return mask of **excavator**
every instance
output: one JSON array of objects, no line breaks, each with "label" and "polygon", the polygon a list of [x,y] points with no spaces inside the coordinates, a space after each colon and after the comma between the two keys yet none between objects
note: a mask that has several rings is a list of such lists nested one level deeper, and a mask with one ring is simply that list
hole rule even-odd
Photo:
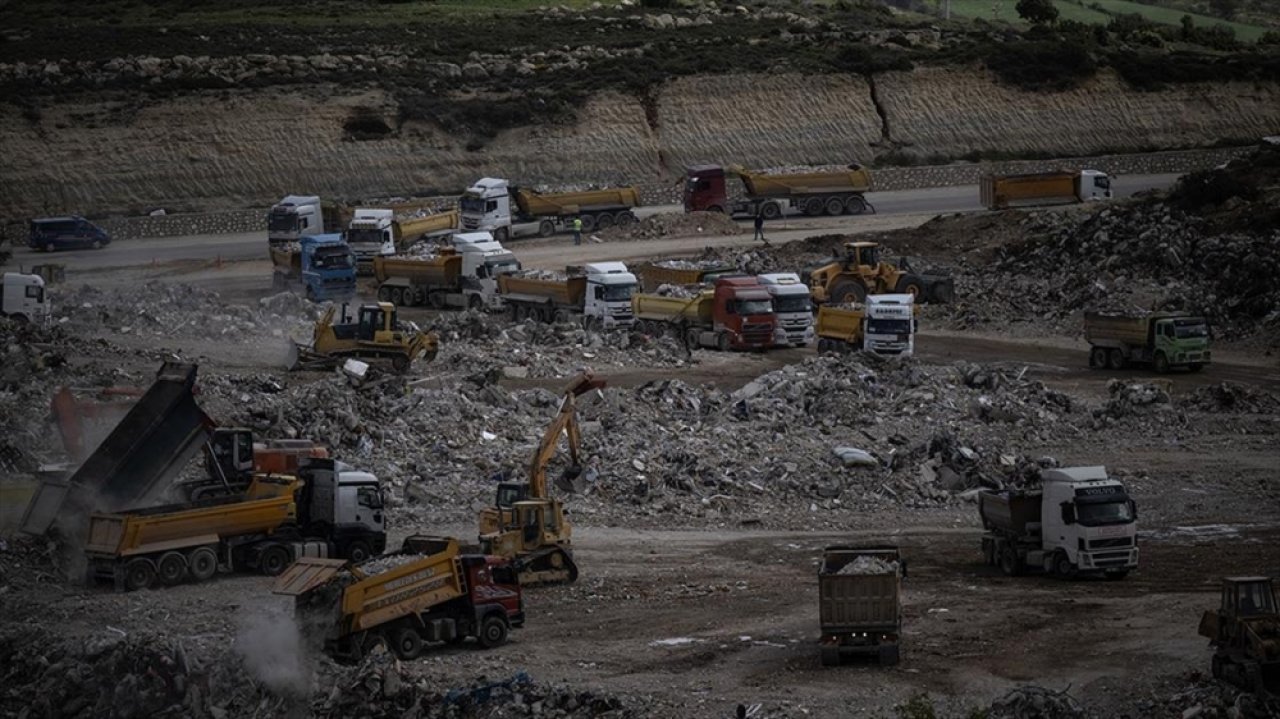
[{"label": "excavator", "polygon": [[868,294],[912,294],[917,302],[949,303],[954,300],[954,282],[952,278],[913,272],[904,262],[902,267],[880,260],[880,244],[873,242],[850,242],[845,244],[845,257],[836,257],[827,264],[806,270],[801,278],[809,285],[814,303],[842,305],[865,302]]},{"label": "excavator", "polygon": [[527,482],[503,482],[498,485],[495,505],[482,510],[479,517],[481,552],[512,559],[522,586],[574,582],[579,574],[570,546],[571,524],[565,518],[561,501],[548,497],[547,468],[557,449],[561,434],[567,434],[571,462],[560,480],[571,481],[581,474],[580,435],[576,414],[576,398],[590,391],[602,389],[607,383],[587,369],[573,378],[563,391],[563,398],[556,416],[547,427],[530,460]]}]

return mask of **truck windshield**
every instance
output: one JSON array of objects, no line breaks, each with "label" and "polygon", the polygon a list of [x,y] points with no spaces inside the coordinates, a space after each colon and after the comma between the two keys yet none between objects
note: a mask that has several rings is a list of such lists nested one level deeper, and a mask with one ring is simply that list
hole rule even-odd
[{"label": "truck windshield", "polygon": [[1202,324],[1188,325],[1176,324],[1175,329],[1176,337],[1179,339],[1208,337],[1208,330],[1206,325]]},{"label": "truck windshield", "polygon": [[810,299],[807,295],[777,296],[773,301],[774,310],[779,313],[783,313],[812,312],[812,307]]},{"label": "truck windshield", "polygon": [[485,202],[483,198],[479,198],[467,196],[462,196],[459,201],[459,207],[462,212],[473,213],[483,213],[485,210]]},{"label": "truck windshield", "polygon": [[738,300],[734,302],[734,309],[736,314],[744,315],[773,314],[772,303],[770,300]]},{"label": "truck windshield", "polygon": [[629,301],[632,297],[636,285],[627,284],[625,285],[607,285],[603,286],[603,297],[604,301],[608,302]]},{"label": "truck windshield", "polygon": [[269,214],[269,231],[276,232],[288,232],[297,230],[297,215],[290,212],[274,212]]},{"label": "truck windshield", "polygon": [[381,244],[383,237],[381,230],[370,228],[352,229],[347,231],[347,239],[349,244],[363,244],[367,243],[372,244]]},{"label": "truck windshield", "polygon": [[1131,523],[1133,519],[1130,505],[1128,501],[1092,503],[1077,503],[1078,522],[1084,526],[1093,526]]},{"label": "truck windshield", "polygon": [[347,248],[333,248],[329,249],[323,248],[316,251],[313,262],[315,267],[321,269],[339,269],[351,267],[351,255]]},{"label": "truck windshield", "polygon": [[512,260],[502,260],[498,261],[486,261],[485,265],[488,270],[489,277],[496,277],[500,275],[509,274],[519,271],[521,268],[519,262]]},{"label": "truck windshield", "polygon": [[1094,183],[1097,188],[1104,189],[1109,189],[1111,186],[1110,178],[1106,176],[1096,176],[1094,179]]},{"label": "truck windshield", "polygon": [[911,330],[911,320],[897,319],[869,319],[867,325],[867,332],[873,334],[910,334]]}]

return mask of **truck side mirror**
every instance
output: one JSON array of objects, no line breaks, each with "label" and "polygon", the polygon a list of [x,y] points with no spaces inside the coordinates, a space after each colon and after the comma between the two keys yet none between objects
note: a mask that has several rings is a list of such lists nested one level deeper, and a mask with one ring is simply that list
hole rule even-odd
[{"label": "truck side mirror", "polygon": [[1061,502],[1061,514],[1062,522],[1067,525],[1071,525],[1076,523],[1076,514],[1074,506],[1072,502]]},{"label": "truck side mirror", "polygon": [[1138,512],[1135,500],[1130,499],[1128,502],[1132,519],[1136,520],[1138,516]]}]

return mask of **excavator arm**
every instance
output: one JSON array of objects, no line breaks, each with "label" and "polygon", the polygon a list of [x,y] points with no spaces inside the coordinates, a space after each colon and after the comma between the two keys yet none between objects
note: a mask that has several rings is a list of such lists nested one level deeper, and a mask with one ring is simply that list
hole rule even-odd
[{"label": "excavator arm", "polygon": [[575,467],[580,466],[580,432],[576,415],[576,397],[590,391],[603,388],[606,380],[596,378],[590,370],[586,370],[573,378],[564,391],[564,396],[557,415],[547,427],[529,465],[529,499],[547,499],[546,468],[555,453],[560,435],[566,433],[568,438],[571,466]]}]

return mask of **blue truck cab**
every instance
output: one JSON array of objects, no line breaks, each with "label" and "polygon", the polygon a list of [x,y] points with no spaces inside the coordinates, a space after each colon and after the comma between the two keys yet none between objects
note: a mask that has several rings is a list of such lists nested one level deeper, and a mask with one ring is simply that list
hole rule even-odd
[{"label": "blue truck cab", "polygon": [[99,249],[111,243],[111,237],[106,231],[80,216],[64,216],[31,220],[28,241],[28,246],[34,249],[49,252],[64,249],[84,247]]},{"label": "blue truck cab", "polygon": [[271,247],[275,288],[300,287],[308,298],[316,302],[351,298],[356,294],[356,265],[354,255],[342,234],[305,235],[297,243],[287,247]]}]

